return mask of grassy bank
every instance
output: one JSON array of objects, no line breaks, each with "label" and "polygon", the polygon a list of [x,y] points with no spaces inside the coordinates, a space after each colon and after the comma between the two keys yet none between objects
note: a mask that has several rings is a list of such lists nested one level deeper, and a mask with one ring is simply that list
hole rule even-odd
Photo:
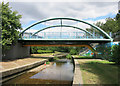
[{"label": "grassy bank", "polygon": [[115,66],[113,62],[109,62],[104,60],[99,61],[95,60],[91,61],[81,61],[79,60],[81,70],[82,74],[82,76],[84,84],[118,84],[118,68],[116,65]]},{"label": "grassy bank", "polygon": [[51,56],[55,53],[46,53],[42,54],[31,54],[31,56],[36,57],[45,57],[43,56],[47,57],[45,56]]},{"label": "grassy bank", "polygon": [[55,51],[54,53],[48,53],[36,54],[31,54],[31,56],[36,57],[52,57],[58,54],[63,54],[60,52]]},{"label": "grassy bank", "polygon": [[71,55],[75,57],[75,58],[86,59],[93,59],[93,56],[85,56],[75,55]]}]

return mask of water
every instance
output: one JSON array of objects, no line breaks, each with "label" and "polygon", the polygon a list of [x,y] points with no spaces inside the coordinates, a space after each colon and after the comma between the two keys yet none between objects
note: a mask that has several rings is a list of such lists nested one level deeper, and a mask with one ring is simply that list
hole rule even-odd
[{"label": "water", "polygon": [[[61,59],[55,62],[53,62],[53,64],[48,67],[44,69],[39,71],[39,72],[34,71],[34,68],[33,70],[32,68],[33,71],[24,73],[23,75],[17,77],[6,82],[4,83],[7,84],[68,84],[70,86],[72,85],[73,77],[73,63],[71,63],[71,61],[67,59]],[[36,68],[39,70],[39,67]]]}]

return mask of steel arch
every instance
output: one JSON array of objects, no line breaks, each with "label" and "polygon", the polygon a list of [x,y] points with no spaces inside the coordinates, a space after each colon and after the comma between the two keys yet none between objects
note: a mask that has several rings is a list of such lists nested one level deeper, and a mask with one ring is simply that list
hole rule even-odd
[{"label": "steel arch", "polygon": [[69,27],[81,30],[87,33],[92,36],[94,35],[85,30],[78,27],[66,25],[54,25],[56,26],[51,26],[44,28],[40,30],[39,30],[32,35],[33,36],[38,33],[44,30],[55,27]]},{"label": "steel arch", "polygon": [[38,23],[33,24],[24,30],[20,33],[20,36],[22,36],[25,31],[38,24],[49,21],[54,20],[69,20],[85,23],[83,24],[91,25],[89,26],[93,27],[99,31],[103,34],[109,39],[112,41],[114,40],[104,31],[98,27],[94,25],[89,23],[82,20],[80,20],[72,18],[50,18],[52,19],[48,19],[37,22]]}]

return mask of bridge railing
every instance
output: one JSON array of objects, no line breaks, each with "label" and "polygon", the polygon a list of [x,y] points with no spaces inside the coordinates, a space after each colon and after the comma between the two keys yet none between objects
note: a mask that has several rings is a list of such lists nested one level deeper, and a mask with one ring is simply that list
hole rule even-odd
[{"label": "bridge railing", "polygon": [[22,39],[103,39],[103,37],[97,34],[91,35],[87,34],[83,32],[41,32],[41,33],[34,35],[31,34],[23,35]]}]

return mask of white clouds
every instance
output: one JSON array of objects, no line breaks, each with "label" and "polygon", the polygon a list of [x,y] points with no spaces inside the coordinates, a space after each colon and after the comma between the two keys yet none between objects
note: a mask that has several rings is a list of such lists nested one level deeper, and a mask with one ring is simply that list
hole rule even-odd
[{"label": "white clouds", "polygon": [[[112,0],[107,1],[107,0],[102,1],[98,2],[100,1],[95,2],[92,0],[94,2],[86,2],[88,1],[81,2],[84,0],[80,1],[76,2],[77,1],[68,2],[64,2],[65,0],[62,2],[38,2],[34,0],[34,1],[31,0],[31,2],[10,2],[10,6],[12,7],[12,10],[17,10],[22,16],[21,22],[23,26],[29,25],[28,24],[32,21],[40,21],[44,19],[52,18],[57,17],[70,17],[82,20],[83,19],[92,18],[96,18],[96,17],[108,15],[109,13],[114,14],[116,14],[118,10],[117,2],[116,2]],[[82,23],[80,23],[74,22],[73,24],[69,22],[67,23],[70,25],[78,26],[84,29],[87,28],[91,27]],[[71,28],[63,27],[63,31],[66,32],[78,32],[78,30]],[[96,21],[101,21],[101,22],[105,23],[105,19],[98,19],[95,21],[93,20],[86,20],[86,22],[88,22],[92,24],[98,22]],[[42,32],[59,32],[60,30],[60,28],[52,28],[44,31]],[[46,25],[52,25],[58,22],[56,22],[56,21],[52,23],[49,22],[49,24],[46,23]],[[31,29],[30,32],[34,33],[35,32],[38,30]],[[29,30],[26,31],[29,32]],[[105,1],[107,2],[104,2]]]},{"label": "white clouds", "polygon": [[92,2],[118,2],[120,0],[1,0],[4,1],[9,2],[7,1],[12,2],[89,2],[87,1]]},{"label": "white clouds", "polygon": [[92,24],[94,23],[101,22],[105,23],[107,21],[104,19],[100,19],[96,21],[89,20],[85,21]]},{"label": "white clouds", "polygon": [[22,24],[27,24],[29,22],[34,20],[35,21],[39,21],[47,18],[60,17],[73,17],[78,19],[95,18],[100,16],[104,16],[110,13],[116,14],[117,12],[117,3],[115,2],[11,2],[10,5],[11,6],[13,7],[13,10],[17,10],[23,17],[21,20]]}]

